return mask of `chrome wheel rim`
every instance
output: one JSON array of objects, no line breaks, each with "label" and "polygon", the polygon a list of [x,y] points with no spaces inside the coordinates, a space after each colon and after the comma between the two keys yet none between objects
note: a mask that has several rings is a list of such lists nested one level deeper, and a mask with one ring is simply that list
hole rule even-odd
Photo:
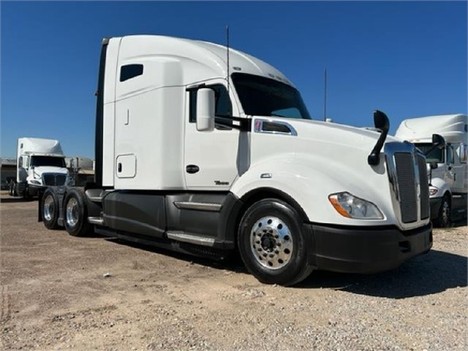
[{"label": "chrome wheel rim", "polygon": [[280,269],[287,265],[291,259],[293,252],[293,239],[289,227],[279,218],[272,216],[268,216],[260,219],[252,226],[250,233],[250,241],[252,254],[256,261],[263,267],[274,270]]},{"label": "chrome wheel rim", "polygon": [[45,220],[50,221],[54,218],[55,210],[55,204],[52,195],[48,195],[44,200],[43,207],[43,216]]},{"label": "chrome wheel rim", "polygon": [[79,220],[79,208],[77,200],[74,198],[70,198],[66,206],[66,221],[69,227],[75,227]]}]

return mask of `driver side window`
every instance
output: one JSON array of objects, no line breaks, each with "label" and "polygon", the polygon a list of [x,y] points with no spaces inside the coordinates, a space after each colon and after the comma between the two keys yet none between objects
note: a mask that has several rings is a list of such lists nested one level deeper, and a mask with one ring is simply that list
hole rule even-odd
[{"label": "driver side window", "polygon": [[448,145],[447,150],[447,163],[449,164],[453,164],[454,162],[454,154],[453,147],[450,145]]},{"label": "driver side window", "polygon": [[467,145],[463,143],[462,142],[458,148],[457,147],[457,152],[461,163],[467,163],[468,155],[467,149]]}]

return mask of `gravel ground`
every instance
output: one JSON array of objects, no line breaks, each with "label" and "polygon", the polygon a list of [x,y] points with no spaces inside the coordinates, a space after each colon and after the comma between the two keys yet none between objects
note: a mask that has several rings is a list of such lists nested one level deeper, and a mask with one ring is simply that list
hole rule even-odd
[{"label": "gravel ground", "polygon": [[429,254],[415,258],[393,271],[369,276],[315,272],[301,284],[291,288],[263,285],[248,274],[240,264],[212,262],[144,246],[137,246],[101,237],[74,238],[61,231],[48,231],[37,220],[37,203],[19,201],[2,195],[0,206],[1,226],[1,275],[0,350],[11,350],[303,350],[467,350],[467,243],[468,227],[462,224],[450,229],[434,231],[434,248]]}]

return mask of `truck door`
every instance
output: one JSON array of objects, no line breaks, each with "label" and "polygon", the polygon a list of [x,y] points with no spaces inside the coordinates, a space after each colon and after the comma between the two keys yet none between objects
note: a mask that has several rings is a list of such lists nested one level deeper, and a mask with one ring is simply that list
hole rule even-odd
[{"label": "truck door", "polygon": [[465,174],[466,164],[462,164],[458,154],[455,151],[455,147],[459,147],[459,145],[450,145],[452,155],[453,155],[452,159],[453,161],[449,168],[451,167],[450,171],[453,175],[453,180],[452,193],[458,193],[467,192],[464,190]]},{"label": "truck door", "polygon": [[456,169],[454,169],[454,152],[453,148],[451,144],[447,144],[446,148],[445,169],[444,180],[450,188],[453,193],[454,190],[453,188],[455,184],[456,174]]},{"label": "truck door", "polygon": [[18,183],[22,182],[26,182],[27,176],[28,176],[28,172],[27,170],[29,166],[29,163],[28,156],[19,156],[17,162],[17,181]]},{"label": "truck door", "polygon": [[[186,94],[186,124],[184,168],[187,190],[205,190],[228,191],[236,177],[244,171],[248,160],[247,148],[245,143],[246,133],[233,128],[216,126],[213,131],[198,131],[196,127],[196,112],[197,90],[188,90]],[[204,86],[214,89],[216,102],[215,112],[217,116],[228,118],[237,115],[237,107],[229,95],[225,86],[221,82]]]},{"label": "truck door", "polygon": [[[466,143],[462,142],[458,148],[457,151],[460,161],[462,170],[461,177],[463,179],[462,184],[462,192],[466,194],[468,193],[468,146]],[[465,140],[467,139],[465,133]]]}]

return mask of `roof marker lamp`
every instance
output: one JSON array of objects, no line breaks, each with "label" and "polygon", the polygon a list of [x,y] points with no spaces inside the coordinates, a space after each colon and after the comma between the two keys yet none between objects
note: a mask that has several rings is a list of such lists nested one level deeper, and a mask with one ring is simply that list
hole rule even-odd
[{"label": "roof marker lamp", "polygon": [[357,219],[374,220],[384,219],[383,215],[376,205],[368,201],[358,198],[347,192],[340,192],[342,193],[331,194],[328,198],[330,202],[337,212],[343,216],[347,218]]}]

